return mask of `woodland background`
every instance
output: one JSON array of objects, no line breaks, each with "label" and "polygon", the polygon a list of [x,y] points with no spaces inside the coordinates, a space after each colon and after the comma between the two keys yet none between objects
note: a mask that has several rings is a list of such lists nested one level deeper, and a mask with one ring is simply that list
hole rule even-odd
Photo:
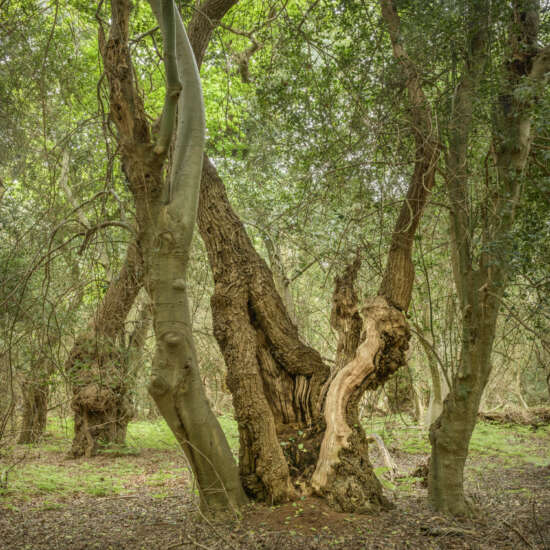
[{"label": "woodland background", "polygon": [[[191,476],[148,391],[154,357],[153,304],[141,287],[107,353],[117,353],[117,379],[108,384],[124,386],[124,426],[92,461],[61,462],[73,438],[76,387],[74,350],[124,269],[140,222],[111,105],[109,82],[98,43],[98,27],[110,28],[109,6],[82,1],[3,0],[0,4],[0,401],[0,504],[16,515],[59,508],[67,494],[84,490],[83,508],[99,506],[99,517],[119,513],[92,502],[93,498],[125,494],[128,487],[149,486],[146,498],[160,518],[171,512],[164,498],[181,497],[180,506],[192,506],[188,488]],[[339,330],[334,321],[335,279],[354,268],[357,309],[366,296],[377,296],[397,220],[418,155],[407,92],[411,77],[403,77],[378,1],[278,1],[240,0],[214,29],[200,69],[206,113],[206,149],[251,242],[272,273],[274,284],[302,341],[316,351],[333,372],[337,369]],[[547,88],[530,86],[526,69],[509,96],[499,92],[499,71],[515,62],[508,58],[513,14],[534,9],[540,18],[533,41],[539,53],[550,38],[549,6],[544,2],[480,2],[479,17],[489,9],[483,74],[476,83],[468,140],[467,235],[476,274],[487,256],[507,275],[501,289],[487,381],[478,408],[482,422],[469,445],[483,477],[497,485],[500,471],[521,465],[534,471],[509,474],[527,494],[502,496],[502,504],[516,509],[518,523],[486,538],[496,547],[519,544],[532,548],[550,546],[548,472],[550,376],[550,97]],[[413,242],[414,284],[406,318],[412,335],[406,363],[386,383],[362,396],[357,410],[367,432],[381,435],[391,458],[371,444],[376,474],[403,509],[420,493],[430,447],[427,430],[441,413],[445,397],[461,375],[465,312],[453,267],[453,200],[447,180],[457,94],[471,60],[470,23],[476,2],[399,0],[394,2],[408,59],[414,64],[443,153],[434,168],[434,184]],[[209,402],[237,454],[239,437],[222,353],[214,335],[211,304],[214,282],[204,242],[195,231],[187,274],[187,291],[201,377]],[[158,132],[165,91],[163,39],[147,1],[132,2],[129,43],[133,76],[154,136]],[[498,136],[497,110],[507,116],[512,109],[524,109],[532,126],[510,225],[502,235],[490,228],[503,222],[508,202],[497,204]],[[303,529],[322,529],[300,506],[287,505],[274,532],[255,519],[238,534],[223,534],[233,545],[282,544],[273,534],[296,522],[298,542],[283,542],[298,545],[364,544],[364,534],[340,528],[341,518],[324,507],[332,537],[309,543]],[[483,525],[432,527],[427,511],[421,519],[424,539],[410,539],[412,549],[434,541],[433,529],[447,529],[443,546],[483,544]],[[223,540],[193,522],[184,544],[223,545]],[[403,531],[380,543],[401,548],[414,527],[403,519]],[[203,7],[187,2],[175,2],[186,25]],[[482,488],[478,503],[500,513],[489,487]],[[103,540],[123,545],[132,540],[111,533]],[[56,484],[53,472],[61,463],[69,474]],[[107,485],[108,460],[120,460]],[[32,483],[44,483],[41,473],[54,484],[42,491]],[[90,479],[74,466],[91,463]],[[529,479],[546,492],[535,498]],[[496,471],[490,471],[490,451],[498,457]],[[150,481],[158,481],[162,489],[150,496]],[[92,534],[80,546],[93,548]],[[171,526],[162,536],[175,541]],[[510,422],[506,428],[485,421]],[[380,529],[397,518],[381,520]]]}]

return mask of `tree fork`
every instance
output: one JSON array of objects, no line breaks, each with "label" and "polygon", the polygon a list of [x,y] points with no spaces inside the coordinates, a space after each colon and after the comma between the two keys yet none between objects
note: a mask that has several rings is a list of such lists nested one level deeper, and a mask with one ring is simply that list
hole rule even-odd
[{"label": "tree fork", "polygon": [[[346,466],[350,461],[348,455],[356,447],[366,446],[366,439],[358,421],[357,405],[363,392],[368,388],[373,389],[384,383],[391,374],[406,364],[406,354],[410,333],[404,312],[408,309],[412,293],[414,274],[412,255],[414,237],[435,179],[435,169],[439,156],[439,148],[431,120],[431,111],[421,86],[418,72],[406,54],[399,36],[399,19],[391,0],[380,0],[382,15],[387,24],[395,57],[406,78],[411,120],[415,141],[415,163],[408,190],[393,232],[384,273],[377,297],[367,299],[361,311],[363,319],[362,341],[353,359],[339,371],[328,389],[324,410],[324,415],[327,426],[312,484],[317,493],[337,502],[359,510],[368,510],[385,504],[380,487],[368,479],[362,479],[357,471],[355,476]],[[348,495],[353,494],[356,502],[350,506]]]},{"label": "tree fork", "polygon": [[[532,140],[531,120],[535,94],[524,92],[527,85],[534,90],[546,84],[550,67],[550,46],[540,49],[537,42],[540,4],[537,0],[515,1],[511,4],[513,16],[509,26],[507,57],[504,66],[502,86],[495,111],[492,148],[495,160],[496,175],[488,201],[491,207],[485,210],[479,265],[475,265],[471,248],[473,217],[464,207],[468,194],[468,151],[474,109],[473,98],[477,84],[481,79],[486,58],[485,45],[489,15],[486,3],[480,2],[486,11],[480,21],[478,9],[470,22],[468,56],[464,61],[465,68],[456,95],[449,132],[448,173],[446,184],[451,206],[451,241],[453,248],[453,271],[463,313],[461,358],[455,383],[444,402],[442,414],[429,430],[432,452],[428,483],[430,504],[438,511],[458,516],[470,515],[472,511],[464,495],[463,474],[470,440],[476,421],[480,400],[491,371],[491,355],[500,303],[508,281],[509,267],[505,261],[508,245],[507,234],[512,229],[523,182],[523,174],[527,161]],[[501,243],[497,259],[494,252],[494,242]],[[471,7],[480,8],[474,1]]]}]

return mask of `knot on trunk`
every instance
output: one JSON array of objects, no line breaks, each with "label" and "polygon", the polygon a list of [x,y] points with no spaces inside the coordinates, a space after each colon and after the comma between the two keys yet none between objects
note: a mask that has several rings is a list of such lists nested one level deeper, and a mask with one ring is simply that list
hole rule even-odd
[{"label": "knot on trunk", "polygon": [[[371,385],[371,389],[382,384],[401,367],[406,365],[406,352],[409,348],[410,332],[404,313],[389,303],[384,297],[378,296],[366,301],[362,309],[362,314],[364,321],[364,332],[368,325],[367,320],[374,320],[374,329],[380,338],[379,347],[374,356],[374,379]],[[368,335],[363,333],[361,339],[364,340]]]},{"label": "knot on trunk", "polygon": [[117,393],[114,389],[98,384],[91,384],[79,389],[80,390],[74,396],[71,405],[74,411],[80,408],[83,408],[89,411],[103,411],[113,407],[117,400]]}]

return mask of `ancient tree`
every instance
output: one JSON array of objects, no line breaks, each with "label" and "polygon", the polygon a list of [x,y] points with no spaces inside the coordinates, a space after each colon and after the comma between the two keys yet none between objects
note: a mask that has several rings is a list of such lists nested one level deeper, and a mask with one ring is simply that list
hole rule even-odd
[{"label": "ancient tree", "polygon": [[[394,230],[385,272],[378,295],[368,300],[361,309],[362,336],[356,353],[333,377],[317,352],[302,342],[277,290],[270,270],[254,248],[240,220],[230,205],[223,183],[212,161],[206,156],[203,164],[198,217],[199,230],[206,246],[215,284],[211,301],[215,336],[225,359],[228,385],[232,394],[240,435],[240,477],[249,496],[271,502],[283,502],[313,491],[325,497],[337,508],[349,511],[373,510],[388,504],[368,459],[367,442],[358,421],[357,403],[365,390],[380,385],[404,363],[409,336],[405,313],[410,302],[414,273],[411,255],[414,235],[434,179],[438,150],[431,122],[431,114],[416,75],[396,45],[407,80],[416,146],[416,156],[411,182]],[[199,67],[211,30],[200,10],[194,16],[189,27],[189,35]],[[215,20],[220,19],[232,2],[208,14]]]},{"label": "ancient tree", "polygon": [[[201,381],[192,337],[186,284],[186,273],[197,208],[204,142],[204,109],[198,69],[181,19],[172,0],[152,1],[151,5],[160,25],[163,38],[166,79],[165,99],[158,134],[153,136],[133,72],[129,44],[130,3],[125,0],[111,2],[111,18],[108,37],[100,23],[99,42],[110,92],[110,115],[116,127],[122,166],[135,202],[137,226],[136,247],[141,253],[145,287],[151,298],[156,347],[152,378],[149,389],[161,412],[180,443],[196,476],[203,510],[213,512],[235,510],[245,501],[233,457],[217,420],[210,408]],[[166,177],[165,164],[173,141],[169,173]]]},{"label": "ancient tree", "polygon": [[125,332],[125,321],[143,284],[144,268],[139,236],[129,244],[124,262],[120,271],[110,284],[97,310],[85,330],[77,338],[65,363],[65,370],[70,378],[73,394],[71,404],[75,417],[74,436],[71,451],[73,456],[91,456],[97,452],[100,443],[124,443],[127,425],[133,414],[133,410],[127,395],[127,363],[122,345]]}]

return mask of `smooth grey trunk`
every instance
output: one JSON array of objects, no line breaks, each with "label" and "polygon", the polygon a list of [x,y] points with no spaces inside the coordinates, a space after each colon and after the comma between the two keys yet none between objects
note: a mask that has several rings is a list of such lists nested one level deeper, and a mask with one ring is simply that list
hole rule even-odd
[{"label": "smooth grey trunk", "polygon": [[424,404],[422,399],[421,388],[418,384],[413,382],[412,387],[413,400],[414,410],[414,416],[415,420],[419,425],[425,417],[425,409]]},{"label": "smooth grey trunk", "polygon": [[204,108],[198,68],[182,22],[172,0],[163,1],[151,0],[151,5],[161,27],[164,39],[165,61],[167,80],[167,95],[161,123],[161,133],[155,152],[162,155],[168,146],[167,133],[171,136],[173,124],[167,118],[176,114],[169,104],[176,98],[178,110],[175,144],[168,188],[164,194],[168,202],[151,209],[154,232],[153,246],[145,251],[148,268],[147,287],[152,300],[156,350],[149,390],[159,409],[184,450],[196,477],[203,511],[213,514],[235,513],[246,500],[240,482],[236,464],[220,424],[211,409],[201,379],[193,338],[187,291],[186,275],[197,212],[205,136]]}]

